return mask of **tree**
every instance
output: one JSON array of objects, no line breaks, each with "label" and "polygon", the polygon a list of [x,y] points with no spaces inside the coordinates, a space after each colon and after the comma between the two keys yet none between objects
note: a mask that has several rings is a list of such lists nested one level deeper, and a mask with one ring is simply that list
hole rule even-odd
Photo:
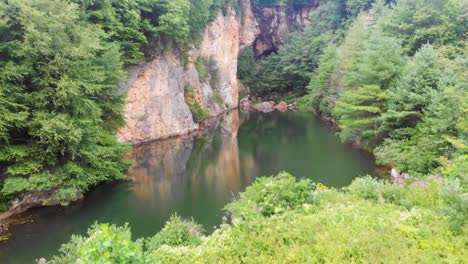
[{"label": "tree", "polygon": [[387,93],[377,85],[365,85],[355,90],[348,90],[342,93],[340,100],[336,104],[334,111],[334,114],[340,122],[342,129],[339,136],[346,141],[362,138],[366,146],[373,147],[378,143],[381,138],[379,131],[379,127],[381,123],[381,115],[385,110],[386,104],[388,97]]},{"label": "tree", "polygon": [[463,47],[465,35],[468,30],[468,23],[466,13],[466,7],[463,0],[399,0],[393,8],[388,10],[379,21],[379,26],[385,32],[396,37],[402,41],[402,45],[411,56],[424,45],[428,43],[436,46],[447,45],[452,45],[456,47]]},{"label": "tree", "polygon": [[336,85],[334,77],[335,77],[337,65],[337,49],[335,45],[331,45],[326,48],[319,61],[319,67],[315,70],[313,74],[310,82],[308,86],[308,90],[312,97],[313,105],[315,109],[320,111],[323,115],[330,115],[335,101],[337,97],[336,89],[333,89]]},{"label": "tree", "polygon": [[398,78],[406,61],[401,48],[397,40],[391,37],[385,36],[379,29],[371,31],[370,34],[369,39],[365,42],[364,49],[360,50],[352,59],[351,64],[345,73],[345,80],[344,78],[345,89],[353,89],[365,85],[376,85],[384,89],[388,89],[393,82]]},{"label": "tree", "polygon": [[390,88],[389,113],[386,114],[386,124],[389,128],[394,129],[402,127],[414,127],[420,121],[424,109],[429,105],[432,93],[439,90],[439,82],[444,73],[443,65],[436,50],[430,45],[425,45],[418,51],[405,67],[404,74],[396,84]]},{"label": "tree", "polygon": [[187,0],[164,0],[162,4],[155,7],[158,8],[162,8],[163,12],[158,19],[158,25],[155,30],[156,32],[176,41],[181,44],[186,42],[190,32],[189,20],[190,8],[190,2]]},{"label": "tree", "polygon": [[[426,175],[432,173],[441,165],[447,162],[457,150],[455,142],[459,141],[466,145],[468,142],[468,131],[466,125],[466,116],[468,97],[467,91],[461,88],[455,87],[446,87],[439,92],[434,93],[430,104],[424,112],[422,122],[418,124],[409,138],[400,139],[390,138],[385,141],[383,145],[376,149],[376,154],[380,162],[394,164],[401,170],[416,175]],[[458,157],[463,153],[459,153],[454,156]],[[467,151],[461,148],[460,151]]]},{"label": "tree", "polygon": [[[123,177],[127,167],[127,162],[122,161],[122,153],[128,149],[118,142],[113,134],[113,128],[122,124],[122,96],[111,92],[122,75],[122,66],[118,45],[103,42],[104,32],[83,21],[77,5],[59,0],[28,0],[26,1],[9,1],[8,5],[0,5],[0,18],[3,32],[9,32],[8,37],[2,37],[0,47],[4,47],[1,55],[0,101],[5,102],[0,109],[2,117],[1,131],[0,161],[4,169],[0,173],[5,175],[1,196],[12,197],[22,192],[35,191],[51,191],[55,193],[55,198],[64,201],[76,198],[76,193],[83,191],[100,182]],[[18,44],[12,49],[11,42]]]}]

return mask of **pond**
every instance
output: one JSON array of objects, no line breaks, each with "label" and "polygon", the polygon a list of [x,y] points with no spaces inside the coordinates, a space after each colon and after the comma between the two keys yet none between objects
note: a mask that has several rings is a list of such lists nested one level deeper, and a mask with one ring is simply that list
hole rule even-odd
[{"label": "pond", "polygon": [[340,142],[333,129],[307,113],[280,112],[264,113],[255,112],[245,113],[233,111],[213,121],[204,130],[198,134],[149,143],[135,147],[130,156],[135,161],[129,171],[130,181],[104,184],[89,192],[84,200],[68,207],[38,208],[27,212],[21,216],[27,223],[10,228],[12,236],[7,242],[0,242],[0,263],[34,263],[34,259],[41,257],[48,258],[58,252],[59,245],[69,240],[71,234],[85,234],[88,227],[95,222],[108,222],[119,225],[129,223],[135,238],[152,236],[158,232],[174,212],[186,218],[192,217],[206,228],[208,232],[221,222],[222,209],[239,191],[243,191],[257,176],[272,175],[284,170],[300,178],[310,178],[331,187],[342,187],[349,184],[355,177],[368,174],[376,175],[376,166],[373,157]]}]

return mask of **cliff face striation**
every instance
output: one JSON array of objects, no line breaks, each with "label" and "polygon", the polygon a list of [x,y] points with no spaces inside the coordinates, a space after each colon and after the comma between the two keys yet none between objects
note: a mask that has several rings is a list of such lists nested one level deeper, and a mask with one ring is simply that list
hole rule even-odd
[{"label": "cliff face striation", "polygon": [[302,29],[307,25],[308,13],[318,7],[317,0],[312,0],[304,8],[288,8],[284,7],[252,9],[250,0],[244,0],[242,6],[242,14],[238,14],[231,8],[224,14],[220,11],[215,20],[208,25],[203,34],[201,44],[188,52],[189,62],[184,64],[180,52],[177,48],[169,52],[163,52],[131,71],[131,77],[121,84],[121,89],[127,92],[127,102],[125,108],[126,126],[120,129],[117,134],[121,141],[133,144],[185,134],[198,129],[186,100],[186,94],[189,90],[193,93],[198,105],[209,112],[209,116],[217,116],[229,109],[236,108],[238,104],[238,94],[237,63],[239,50],[246,47],[253,46],[257,57],[261,58],[277,50],[289,32]]},{"label": "cliff face striation", "polygon": [[264,8],[254,8],[253,12],[258,21],[260,32],[254,41],[253,46],[256,58],[259,59],[263,58],[278,50],[281,45],[285,42],[288,33],[298,31],[303,31],[309,24],[309,14],[319,7],[319,0],[307,0],[300,6],[284,6]]}]

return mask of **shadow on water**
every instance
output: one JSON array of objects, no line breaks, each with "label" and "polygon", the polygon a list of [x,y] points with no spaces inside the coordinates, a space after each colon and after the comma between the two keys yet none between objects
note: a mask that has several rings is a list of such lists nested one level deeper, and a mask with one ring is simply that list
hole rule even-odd
[{"label": "shadow on water", "polygon": [[205,226],[208,231],[221,222],[223,206],[253,181],[257,176],[272,175],[284,170],[300,178],[309,178],[329,186],[340,187],[347,185],[358,175],[375,174],[375,164],[372,157],[339,142],[333,130],[308,114],[294,113],[241,113],[234,111],[219,119],[213,121],[203,132],[193,135],[154,142],[135,147],[130,156],[135,161],[129,171],[130,181],[101,185],[86,195],[86,199],[69,207],[42,208],[31,210],[22,215],[22,219],[32,219],[29,223],[12,227],[10,241],[0,242],[0,263],[32,263],[35,258],[49,257],[57,252],[59,245],[69,240],[71,234],[84,234],[89,226],[95,222],[108,222],[119,225],[129,223],[135,237],[145,237],[153,235],[161,229],[172,213],[176,212],[184,217],[192,217]]}]

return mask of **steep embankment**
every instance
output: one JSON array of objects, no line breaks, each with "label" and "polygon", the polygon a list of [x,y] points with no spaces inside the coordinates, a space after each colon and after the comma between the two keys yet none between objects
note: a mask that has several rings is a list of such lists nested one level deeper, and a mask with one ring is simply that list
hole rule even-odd
[{"label": "steep embankment", "polygon": [[307,0],[301,8],[289,7],[274,7],[254,8],[255,17],[258,19],[258,23],[260,30],[259,34],[253,44],[254,52],[257,59],[263,58],[274,52],[277,52],[280,46],[285,43],[286,39],[288,33],[296,31],[303,31],[306,27],[310,25],[309,16],[312,11],[316,10],[319,6],[318,0]]},{"label": "steep embankment", "polygon": [[201,44],[188,52],[189,62],[184,65],[180,52],[177,48],[169,52],[161,52],[151,60],[143,64],[134,71],[131,78],[123,83],[123,89],[128,90],[125,114],[127,121],[127,125],[118,131],[118,137],[122,141],[134,144],[188,133],[199,128],[184,97],[188,89],[195,93],[195,98],[200,107],[209,111],[209,116],[217,116],[227,110],[238,107],[238,95],[237,62],[240,49],[253,45],[257,57],[261,58],[277,50],[284,41],[287,33],[297,30],[301,30],[308,24],[307,19],[309,13],[318,7],[318,1],[312,0],[302,8],[273,7],[269,8],[252,8],[249,0],[243,2],[241,14],[237,14],[233,8],[229,8],[227,12],[219,11],[218,16],[204,31]]},{"label": "steep embankment", "polygon": [[[184,98],[184,90],[188,85],[195,90],[196,99],[202,108],[209,109],[210,116],[216,116],[228,109],[238,107],[237,58],[240,47],[247,46],[254,41],[258,31],[249,1],[245,1],[242,20],[231,7],[225,16],[220,10],[217,17],[204,31],[202,41],[198,48],[189,51],[189,58],[191,62],[184,65],[181,59],[181,54],[177,49],[158,55],[150,61],[142,65],[133,73],[133,77],[124,84],[128,87],[127,103],[125,109],[127,125],[118,131],[119,140],[135,144],[146,141],[165,138],[190,132],[195,130],[199,127],[194,121],[192,114]],[[208,68],[205,79],[197,70],[196,64],[201,60],[201,67]]]}]

